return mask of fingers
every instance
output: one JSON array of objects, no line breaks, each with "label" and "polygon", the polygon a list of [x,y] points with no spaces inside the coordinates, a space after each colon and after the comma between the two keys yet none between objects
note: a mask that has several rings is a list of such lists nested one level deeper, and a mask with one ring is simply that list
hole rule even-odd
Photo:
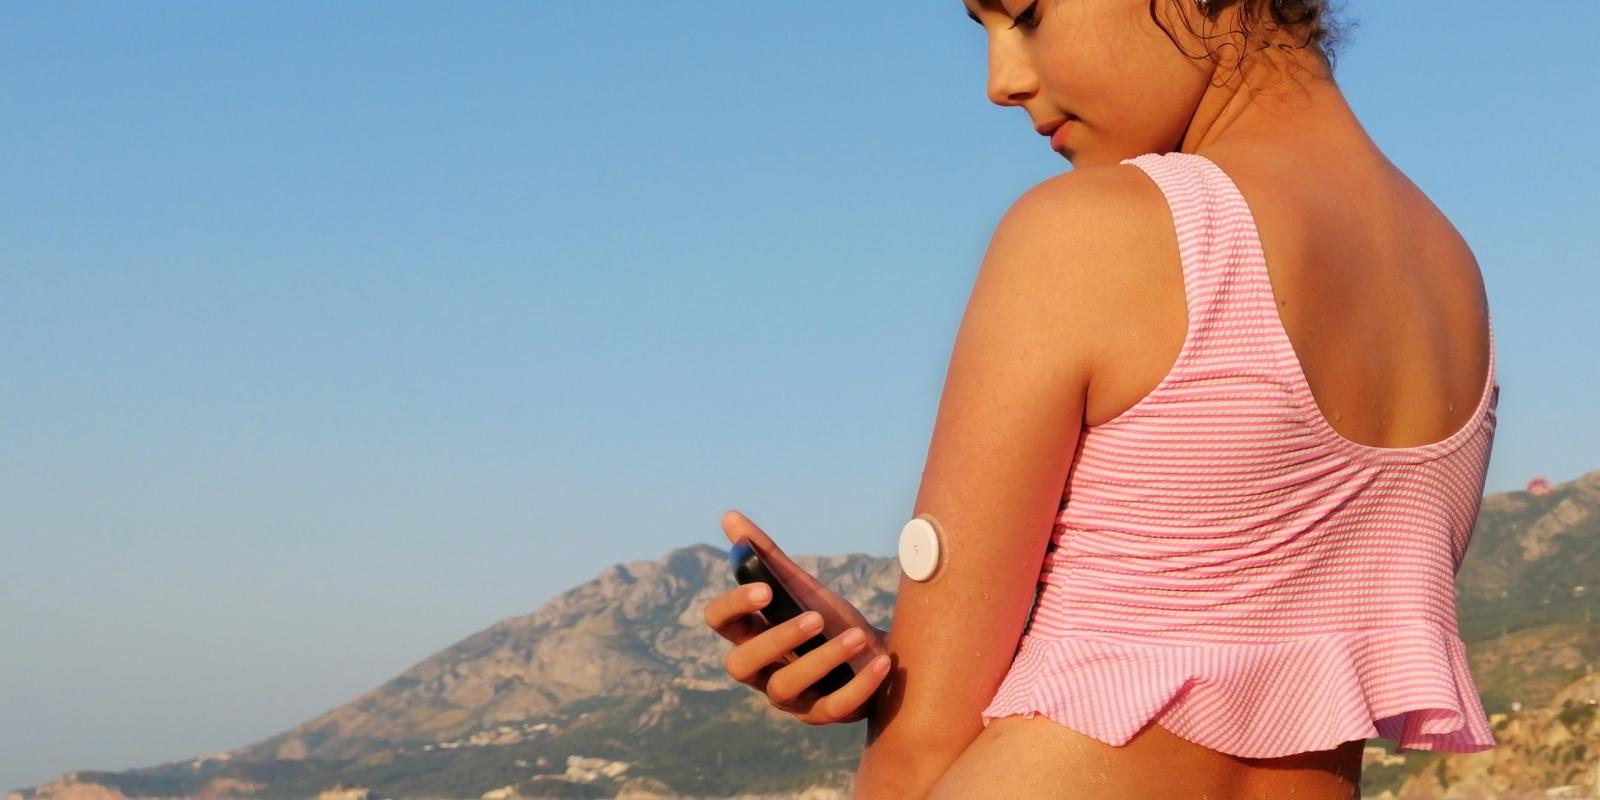
[{"label": "fingers", "polygon": [[853,678],[837,691],[822,697],[812,706],[808,715],[802,719],[810,724],[817,725],[829,724],[843,720],[864,718],[864,706],[870,703],[889,671],[890,657],[886,654],[875,658],[865,669],[859,670]]},{"label": "fingers", "polygon": [[766,683],[766,692],[770,700],[781,708],[794,706],[801,695],[835,667],[851,658],[865,647],[870,638],[857,628],[850,628],[772,674]]},{"label": "fingers", "polygon": [[[743,643],[768,628],[764,621],[754,614],[771,601],[770,592],[764,584],[750,584],[738,586],[713,598],[707,605],[704,613],[707,624],[719,635],[737,645]],[[762,599],[755,599],[758,588],[764,594]]]},{"label": "fingers", "polygon": [[867,662],[862,669],[853,671],[853,677],[837,690],[825,695],[816,686],[816,681],[833,669],[859,655],[864,648],[871,647],[863,636],[863,642],[853,644],[842,637],[814,650],[798,660],[771,673],[767,679],[769,703],[808,724],[817,726],[865,719],[870,714],[875,695],[881,690],[888,675],[891,659],[886,652]]},{"label": "fingers", "polygon": [[[704,614],[709,627],[736,645],[725,657],[725,669],[732,678],[766,694],[773,705],[812,725],[863,719],[889,672],[890,658],[886,653],[866,662],[843,687],[825,696],[814,685],[832,670],[856,657],[867,658],[863,651],[884,637],[852,605],[832,593],[807,571],[795,564],[767,534],[739,511],[731,509],[723,513],[720,524],[731,544],[745,539],[799,604],[812,610],[772,627],[757,613],[770,602],[770,596],[757,596],[758,584],[740,585],[710,600]],[[826,627],[840,632],[800,658],[792,653]],[[829,624],[819,611],[828,612]]]},{"label": "fingers", "polygon": [[781,663],[795,647],[814,636],[822,629],[821,616],[812,610],[761,632],[733,648],[725,658],[725,667],[728,673],[738,681],[765,692],[768,675],[762,672],[767,666]]}]

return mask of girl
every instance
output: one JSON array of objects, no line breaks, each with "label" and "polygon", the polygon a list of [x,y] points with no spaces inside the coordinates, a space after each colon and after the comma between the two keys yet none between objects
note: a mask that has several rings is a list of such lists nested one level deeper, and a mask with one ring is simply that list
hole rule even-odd
[{"label": "girl", "polygon": [[[729,540],[748,537],[819,616],[828,644],[786,665],[783,655],[814,634],[797,619],[768,629],[750,614],[765,603],[741,585],[707,605],[707,624],[733,643],[727,671],[808,724],[868,720],[867,743],[855,781],[857,798],[1011,799],[1358,798],[1363,744],[1380,736],[1408,749],[1471,752],[1494,746],[1455,625],[1453,579],[1474,528],[1494,434],[1498,395],[1487,297],[1474,255],[1448,220],[1369,138],[1332,77],[1333,24],[1322,0],[963,0],[988,37],[988,99],[1017,109],[1075,168],[1029,189],[995,228],[958,332],[914,513],[938,521],[941,560],[931,578],[902,577],[891,632],[877,631],[852,607],[796,567],[755,524],[733,511],[722,518]],[[858,676],[827,696],[809,686],[842,661]]]}]

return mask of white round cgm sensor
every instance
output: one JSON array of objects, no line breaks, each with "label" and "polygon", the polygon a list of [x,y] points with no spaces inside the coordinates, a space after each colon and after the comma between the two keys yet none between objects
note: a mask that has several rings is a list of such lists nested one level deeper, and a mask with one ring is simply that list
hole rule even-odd
[{"label": "white round cgm sensor", "polygon": [[929,519],[919,516],[908,521],[902,529],[899,541],[898,553],[901,566],[905,574],[913,580],[921,582],[928,580],[936,571],[940,555],[940,538],[937,528]]}]

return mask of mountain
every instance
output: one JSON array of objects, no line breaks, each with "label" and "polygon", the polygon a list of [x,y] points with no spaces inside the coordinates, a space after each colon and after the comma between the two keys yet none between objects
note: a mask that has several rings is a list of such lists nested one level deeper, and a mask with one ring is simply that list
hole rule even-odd
[{"label": "mountain", "polygon": [[[128,796],[245,796],[259,798],[313,797],[335,785],[369,787],[388,797],[476,797],[513,784],[526,797],[611,797],[621,791],[665,796],[731,795],[739,791],[784,793],[818,784],[847,787],[862,745],[863,726],[801,726],[724,672],[723,659],[730,645],[704,625],[704,608],[711,598],[735,585],[724,549],[697,543],[671,551],[660,561],[631,561],[606,568],[597,577],[554,598],[532,614],[503,620],[443,650],[350,702],[271,738],[237,749],[137,770],[75,773],[67,780],[16,793],[18,798],[115,800],[117,791]],[[898,585],[898,566],[890,559],[854,554],[843,556],[794,556],[796,562],[855,604],[873,623],[886,628]]]},{"label": "mountain", "polygon": [[[515,798],[846,797],[865,733],[862,725],[813,727],[797,723],[723,672],[728,644],[704,625],[705,603],[734,584],[722,548],[697,544],[673,550],[660,560],[616,564],[529,614],[500,621],[436,654],[355,699],[276,736],[237,749],[135,770],[71,773],[51,783],[15,792],[7,800],[121,800],[128,797],[275,798]],[[1595,568],[1600,548],[1600,470],[1546,490],[1487,495],[1456,585],[1461,632],[1500,746],[1477,754],[1392,753],[1392,745],[1369,745],[1362,794],[1376,798],[1546,797],[1545,789],[1600,795],[1600,678],[1592,672],[1600,657],[1600,589]],[[841,556],[796,556],[795,560],[861,609],[874,626],[888,628],[900,574],[895,559],[853,554]]]}]

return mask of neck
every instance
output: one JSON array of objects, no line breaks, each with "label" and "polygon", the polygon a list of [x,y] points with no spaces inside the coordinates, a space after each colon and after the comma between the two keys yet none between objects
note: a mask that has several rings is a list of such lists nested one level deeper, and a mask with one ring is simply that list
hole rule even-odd
[{"label": "neck", "polygon": [[1251,51],[1240,69],[1232,63],[1234,48],[1223,48],[1223,63],[1211,69],[1210,81],[1177,149],[1191,153],[1238,141],[1279,140],[1288,135],[1300,140],[1349,141],[1352,132],[1365,141],[1366,136],[1321,56],[1309,47],[1281,50],[1273,46]]}]

